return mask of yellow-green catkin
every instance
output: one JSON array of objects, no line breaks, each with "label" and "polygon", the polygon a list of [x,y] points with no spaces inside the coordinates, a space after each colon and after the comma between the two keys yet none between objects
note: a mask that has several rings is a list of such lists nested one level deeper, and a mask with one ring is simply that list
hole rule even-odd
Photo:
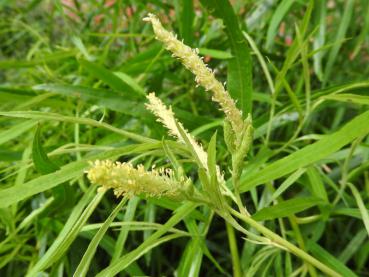
[{"label": "yellow-green catkin", "polygon": [[97,160],[91,164],[91,168],[87,172],[87,176],[91,183],[100,185],[102,189],[114,189],[114,194],[118,197],[124,195],[131,197],[135,195],[143,195],[149,197],[159,197],[163,196],[177,200],[181,200],[186,198],[186,194],[190,189],[190,181],[185,179],[178,181],[173,177],[173,172],[169,169],[165,169],[146,171],[142,165],[138,165],[136,169],[129,163],[113,162],[109,160]]},{"label": "yellow-green catkin", "polygon": [[177,39],[175,35],[164,28],[158,18],[154,14],[149,14],[148,17],[144,18],[145,21],[151,22],[156,38],[164,44],[165,48],[171,52],[175,57],[179,58],[183,65],[195,75],[195,79],[198,84],[204,87],[207,91],[211,91],[213,93],[212,97],[213,101],[219,103],[222,110],[225,114],[227,119],[231,124],[233,131],[237,134],[241,133],[243,128],[243,120],[241,111],[237,109],[234,101],[221,83],[215,77],[213,71],[206,66],[202,59],[198,55],[198,49],[192,49]]},{"label": "yellow-green catkin", "polygon": [[[157,121],[161,123],[169,130],[169,134],[177,138],[179,142],[185,143],[184,138],[181,136],[186,136],[186,140],[191,144],[191,146],[203,168],[205,168],[207,172],[209,171],[208,166],[208,156],[203,148],[187,130],[183,127],[182,123],[178,121],[175,117],[173,112],[170,106],[166,107],[160,99],[155,96],[155,93],[151,93],[146,98],[150,101],[146,104],[146,108],[150,110],[157,118]],[[216,168],[218,181],[222,184],[224,183],[224,179],[222,175],[218,166]],[[183,133],[180,132],[177,126],[179,126],[183,131]]]},{"label": "yellow-green catkin", "polygon": [[[205,168],[207,168],[207,154],[201,146],[201,145],[197,143],[193,136],[191,136],[183,126],[182,123],[177,120],[176,119],[172,110],[170,106],[166,107],[160,99],[155,96],[155,93],[151,93],[147,96],[148,102],[145,107],[152,112],[157,118],[157,121],[163,124],[168,130],[169,134],[177,138],[180,142],[185,143],[184,138],[181,137],[185,134],[187,142],[189,141],[201,164]],[[177,126],[179,126],[185,132],[182,135]]]}]

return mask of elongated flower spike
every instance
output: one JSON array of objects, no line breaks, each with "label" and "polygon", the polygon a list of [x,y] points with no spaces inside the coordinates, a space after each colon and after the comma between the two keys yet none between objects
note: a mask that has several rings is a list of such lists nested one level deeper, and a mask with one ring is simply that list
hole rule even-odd
[{"label": "elongated flower spike", "polygon": [[165,169],[146,171],[142,165],[138,165],[136,169],[129,163],[113,162],[109,160],[97,161],[91,163],[91,168],[87,171],[87,176],[91,183],[101,185],[101,189],[114,189],[114,194],[118,197],[124,195],[131,197],[135,195],[144,195],[150,197],[159,197],[164,196],[176,200],[183,200],[192,194],[192,190],[193,188],[189,179],[183,179],[179,181],[175,180],[173,173],[170,169]]},{"label": "elongated flower spike", "polygon": [[151,22],[156,38],[164,44],[165,48],[169,51],[182,62],[184,66],[188,69],[195,75],[195,79],[197,83],[205,88],[205,90],[213,92],[212,99],[220,105],[221,109],[225,114],[227,119],[230,123],[235,134],[241,134],[243,127],[243,120],[241,111],[237,109],[234,101],[221,83],[215,77],[213,71],[206,66],[202,59],[198,55],[198,49],[192,49],[177,39],[175,35],[164,28],[158,18],[154,14],[149,14],[148,17],[144,18],[144,21]]},{"label": "elongated flower spike", "polygon": [[[208,156],[207,154],[200,144],[196,142],[195,138],[183,127],[182,123],[178,121],[175,117],[173,112],[170,106],[166,107],[160,99],[155,96],[155,93],[150,93],[147,97],[149,103],[146,104],[146,108],[152,112],[157,118],[157,121],[163,124],[168,130],[170,135],[177,138],[178,142],[185,143],[185,139],[189,144],[201,165],[207,172],[209,172],[208,163]],[[221,172],[219,167],[216,165],[217,180],[221,187],[222,193],[229,196],[233,199],[233,196],[229,189],[225,184],[224,177]],[[181,128],[182,132],[178,129]]]},{"label": "elongated flower spike", "polygon": [[[183,136],[184,135],[186,136],[185,140],[189,141],[189,142],[202,166],[202,167],[207,168],[207,154],[204,150],[201,145],[199,145],[193,137],[187,131],[183,126],[181,122],[177,121],[171,108],[172,107],[166,107],[160,99],[155,96],[155,93],[150,93],[147,97],[149,103],[146,104],[146,108],[152,112],[157,118],[157,121],[163,124],[168,130],[170,135],[171,135],[180,141],[180,142],[185,143]],[[182,135],[179,129],[180,127],[184,132]]]}]

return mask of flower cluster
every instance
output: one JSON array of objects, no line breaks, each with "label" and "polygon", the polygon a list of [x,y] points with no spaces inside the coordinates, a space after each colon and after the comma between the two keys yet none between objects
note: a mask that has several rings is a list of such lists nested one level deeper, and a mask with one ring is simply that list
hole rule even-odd
[{"label": "flower cluster", "polygon": [[[155,96],[155,93],[150,93],[146,98],[150,101],[146,105],[147,109],[148,109],[157,117],[157,121],[163,124],[168,130],[169,134],[177,138],[179,142],[185,143],[183,136],[185,136],[186,140],[190,143],[203,167],[207,169],[207,154],[201,146],[196,141],[186,130],[181,123],[177,121],[171,108],[172,107],[166,107],[160,99]],[[178,127],[179,127],[185,132],[181,134],[181,133]]]},{"label": "flower cluster", "polygon": [[178,181],[173,177],[173,172],[169,169],[165,169],[146,171],[142,165],[138,165],[136,169],[129,163],[113,162],[109,160],[98,160],[90,164],[93,166],[87,171],[87,176],[91,183],[101,185],[103,190],[112,188],[114,190],[114,194],[118,197],[126,194],[129,197],[142,194],[149,197],[158,197],[165,196],[173,199],[180,200],[185,198],[190,184],[185,179]]},{"label": "flower cluster", "polygon": [[145,21],[151,22],[156,38],[163,43],[167,50],[169,50],[175,57],[179,58],[183,65],[195,75],[195,79],[198,84],[204,87],[207,91],[211,91],[213,94],[213,101],[219,103],[222,110],[225,114],[228,121],[231,123],[233,131],[237,134],[242,132],[243,124],[242,113],[237,108],[234,101],[221,83],[216,79],[212,70],[207,67],[203,61],[198,55],[198,49],[192,49],[177,39],[175,35],[164,28],[158,18],[154,14],[149,14],[148,17],[144,18]]},{"label": "flower cluster", "polygon": [[[207,90],[212,92],[212,99],[219,104],[225,115],[226,126],[225,131],[225,140],[234,157],[233,170],[239,175],[243,160],[248,150],[252,136],[251,118],[243,120],[241,111],[237,109],[234,101],[221,83],[215,77],[213,71],[206,66],[196,49],[192,49],[177,39],[174,34],[164,29],[157,17],[151,14],[143,20],[151,22],[157,39],[163,42],[164,46],[176,56],[195,76],[196,82]],[[112,188],[117,196],[125,195],[130,196],[143,194],[144,196],[155,197],[165,196],[175,199],[189,199],[193,193],[193,188],[189,179],[175,180],[171,169],[146,171],[141,164],[135,168],[129,163],[123,163],[107,161],[96,161],[88,172],[88,177],[92,183],[101,185],[103,190]],[[174,136],[178,141],[187,145],[198,163],[205,171],[209,178],[208,155],[202,147],[175,117],[171,107],[166,107],[160,99],[156,97],[154,93],[150,93],[147,97],[149,102],[145,105],[169,131],[170,135]],[[218,166],[216,166],[216,178],[223,194],[233,196],[225,184],[224,178]],[[204,187],[205,192],[210,190]]]}]

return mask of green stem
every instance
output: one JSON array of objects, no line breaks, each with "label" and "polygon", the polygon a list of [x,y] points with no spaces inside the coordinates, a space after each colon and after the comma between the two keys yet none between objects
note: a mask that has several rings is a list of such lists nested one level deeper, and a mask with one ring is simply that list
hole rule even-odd
[{"label": "green stem", "polygon": [[336,277],[341,277],[342,275],[333,270],[313,257],[307,253],[281,237],[267,228],[261,224],[257,222],[250,217],[244,215],[234,210],[230,209],[230,212],[237,217],[254,228],[265,236],[270,239],[274,242],[290,251],[292,253],[309,263],[328,275]]},{"label": "green stem", "polygon": [[246,207],[243,205],[239,190],[240,176],[239,168],[235,165],[234,158],[233,156],[232,158],[232,180],[234,188],[234,191],[236,203],[240,212],[246,216],[250,216],[249,212],[248,212]]},{"label": "green stem", "polygon": [[244,215],[246,216],[250,216],[250,215],[246,208],[243,204],[242,201],[238,187],[238,185],[239,184],[233,183],[237,185],[236,187],[235,185],[235,197],[236,203],[240,212]]},{"label": "green stem", "polygon": [[303,217],[295,217],[296,223],[299,224],[309,224],[313,222],[315,222],[321,219],[322,217],[322,215],[320,214],[316,214],[318,215],[314,215]]},{"label": "green stem", "polygon": [[[293,215],[288,217],[292,228],[294,232],[296,240],[297,243],[301,250],[306,251],[305,243],[299,227],[296,221],[296,217]],[[317,277],[317,274],[315,268],[309,263],[307,263],[305,262],[311,277]]]},{"label": "green stem", "polygon": [[235,232],[234,229],[230,223],[226,222],[226,228],[228,237],[229,245],[231,253],[232,260],[233,276],[237,277],[241,277],[242,275],[241,269],[239,261],[239,257],[237,245],[235,236]]}]

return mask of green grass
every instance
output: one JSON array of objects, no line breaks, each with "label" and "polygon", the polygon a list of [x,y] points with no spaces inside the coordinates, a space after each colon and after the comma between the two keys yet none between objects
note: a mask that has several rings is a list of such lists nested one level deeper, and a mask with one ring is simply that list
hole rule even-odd
[{"label": "green grass", "polygon": [[[205,0],[145,1],[76,1],[69,7],[62,1],[5,1],[0,5],[0,276],[215,276],[369,276],[369,78],[369,37],[368,2],[359,0],[283,1],[270,0],[252,1]],[[226,82],[227,89],[244,116],[251,112],[254,130],[252,146],[240,168],[239,178],[234,170],[236,153],[230,151],[223,114],[204,89],[196,86],[193,76],[155,39],[151,26],[142,20],[149,12],[157,14],[167,29],[172,30],[189,46],[196,48],[221,82]],[[117,199],[111,191],[101,192],[86,177],[89,161],[108,159],[144,165],[147,170],[154,166],[172,168],[177,176],[187,175],[206,201],[177,201],[167,198],[134,197]],[[154,92],[166,105],[171,105],[177,118],[201,144],[208,153],[207,173],[201,166],[190,144],[177,142],[145,107],[147,93]],[[220,167],[234,201],[226,197],[216,178],[216,164]]]}]

